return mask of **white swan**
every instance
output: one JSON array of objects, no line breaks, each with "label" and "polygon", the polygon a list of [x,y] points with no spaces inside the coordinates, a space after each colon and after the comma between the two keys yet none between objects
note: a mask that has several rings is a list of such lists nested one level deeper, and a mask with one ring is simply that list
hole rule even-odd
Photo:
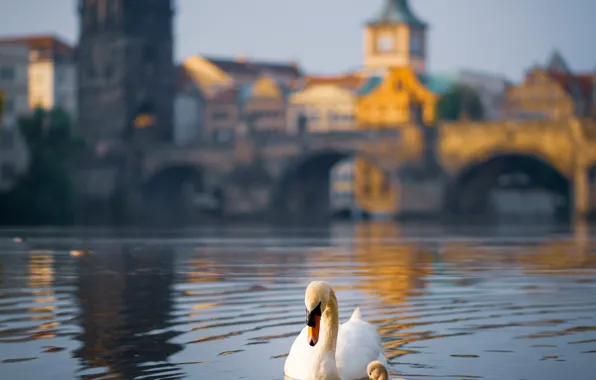
[{"label": "white swan", "polygon": [[328,283],[321,281],[312,281],[305,291],[306,325],[292,345],[284,367],[284,373],[286,377],[299,380],[353,380],[368,379],[367,365],[373,361],[378,361],[384,365],[388,364],[383,351],[380,337],[375,327],[362,319],[359,308],[355,310],[349,320],[340,326],[338,319],[338,302],[334,291]]}]

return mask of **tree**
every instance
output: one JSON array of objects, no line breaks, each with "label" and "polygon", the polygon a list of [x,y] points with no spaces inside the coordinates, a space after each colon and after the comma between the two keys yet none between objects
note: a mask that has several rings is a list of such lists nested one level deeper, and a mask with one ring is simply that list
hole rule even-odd
[{"label": "tree", "polygon": [[465,119],[476,120],[480,120],[484,119],[484,108],[479,95],[474,89],[464,85],[457,85],[452,87],[444,94],[440,98],[437,105],[437,111],[439,120],[447,120],[452,121]]},{"label": "tree", "polygon": [[75,190],[72,174],[73,170],[72,163],[75,156],[82,147],[82,140],[73,136],[69,116],[61,108],[48,111],[37,109],[29,116],[19,119],[18,126],[27,147],[29,155],[29,164],[25,174],[17,178],[15,185],[9,190],[0,194],[0,207],[3,211],[0,216],[0,223],[15,225],[66,225],[74,222]]}]

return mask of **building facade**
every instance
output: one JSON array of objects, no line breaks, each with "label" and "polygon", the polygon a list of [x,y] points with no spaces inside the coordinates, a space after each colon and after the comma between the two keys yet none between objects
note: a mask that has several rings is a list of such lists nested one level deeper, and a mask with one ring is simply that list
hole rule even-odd
[{"label": "building facade", "polygon": [[174,8],[172,0],[157,0],[149,2],[142,2],[119,0],[80,0],[78,9],[80,22],[78,52],[78,125],[85,138],[94,146],[116,144],[132,139],[168,142],[173,142],[173,117],[176,71],[173,59],[173,24]]},{"label": "building facade", "polygon": [[18,118],[29,113],[28,94],[28,80],[29,50],[27,44],[11,43],[0,43],[0,147],[0,190],[5,190],[11,187],[18,175],[26,171],[28,160],[28,152],[25,144],[18,129]]},{"label": "building facade", "polygon": [[239,106],[241,109],[242,120],[252,132],[261,133],[282,133],[286,131],[286,91],[276,79],[268,74],[265,74],[251,84],[240,86],[239,97]]},{"label": "building facade", "polygon": [[203,137],[205,126],[205,109],[207,97],[200,84],[194,79],[192,75],[183,65],[177,68],[178,74],[174,107],[174,143],[178,146],[188,146],[197,143]]},{"label": "building facade", "polygon": [[503,105],[507,91],[510,85],[509,81],[505,78],[497,75],[470,70],[460,70],[455,76],[455,81],[459,84],[467,86],[473,89],[479,95],[484,111],[484,118],[487,120],[496,120],[502,118]]},{"label": "building facade", "polygon": [[233,139],[239,131],[241,124],[241,110],[239,102],[239,90],[235,87],[230,87],[217,93],[206,102],[205,111],[205,123],[204,138],[209,141],[222,142],[227,142]]},{"label": "building facade", "polygon": [[77,111],[77,86],[76,81],[77,71],[74,48],[60,38],[52,35],[37,35],[33,36],[24,36],[5,39],[3,41],[27,45],[29,62],[28,73],[28,107],[32,109],[36,108],[51,109],[55,107],[60,107],[75,119]]},{"label": "building facade", "polygon": [[596,73],[583,73],[579,74],[573,73],[560,53],[555,50],[545,66],[537,65],[528,70],[522,83],[508,88],[503,106],[504,116],[508,118],[542,118],[546,119],[559,118],[564,118],[572,116],[589,117],[596,117]]},{"label": "building facade", "polygon": [[306,124],[306,130],[311,133],[329,132],[336,131],[351,130],[355,129],[355,116],[356,96],[355,92],[335,84],[311,84],[303,90],[292,94],[288,100],[288,108],[286,125],[289,133],[299,133],[300,123],[302,117]]},{"label": "building facade", "polygon": [[523,82],[518,85],[510,87],[507,93],[503,108],[504,115],[508,118],[541,118],[548,119],[569,117],[574,115],[581,116],[588,116],[591,110],[592,96],[592,78],[550,72],[538,67],[528,72]]},{"label": "building facade", "polygon": [[0,127],[2,130],[15,129],[18,117],[29,112],[28,93],[29,47],[25,44],[0,42],[0,91],[2,98],[3,107],[2,114],[2,120],[0,120]]}]

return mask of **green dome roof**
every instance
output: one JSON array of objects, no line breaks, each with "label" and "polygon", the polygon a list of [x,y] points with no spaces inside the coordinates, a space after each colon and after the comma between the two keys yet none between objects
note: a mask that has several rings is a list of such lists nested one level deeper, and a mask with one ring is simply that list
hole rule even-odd
[{"label": "green dome roof", "polygon": [[383,8],[378,16],[368,22],[368,25],[398,24],[405,24],[416,27],[424,28],[428,25],[416,16],[411,10],[407,0],[385,0]]}]

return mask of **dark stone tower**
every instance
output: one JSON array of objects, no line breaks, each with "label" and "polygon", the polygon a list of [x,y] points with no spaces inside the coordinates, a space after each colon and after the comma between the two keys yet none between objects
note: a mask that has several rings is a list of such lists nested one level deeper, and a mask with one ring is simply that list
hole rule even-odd
[{"label": "dark stone tower", "polygon": [[173,0],[79,0],[80,30],[78,52],[79,73],[78,78],[79,129],[89,143],[96,147],[101,143],[103,147],[118,146],[126,148],[130,142],[166,142],[172,140],[175,69],[173,59]]}]

